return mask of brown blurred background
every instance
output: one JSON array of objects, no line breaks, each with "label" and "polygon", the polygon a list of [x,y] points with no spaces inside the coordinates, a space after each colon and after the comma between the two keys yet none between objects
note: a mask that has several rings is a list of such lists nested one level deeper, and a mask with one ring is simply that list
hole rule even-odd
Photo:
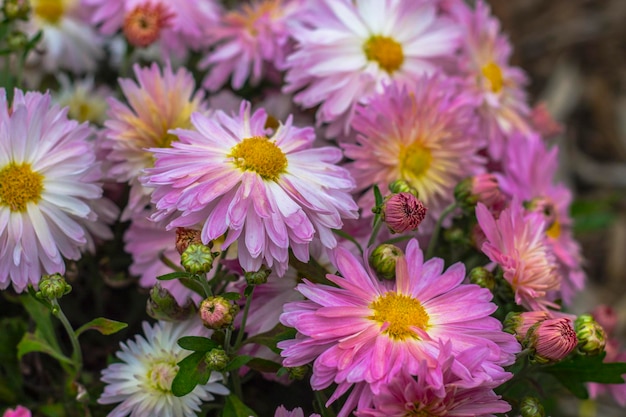
[{"label": "brown blurred background", "polygon": [[[578,201],[575,207],[579,223],[577,236],[583,247],[588,277],[587,288],[577,299],[573,309],[575,313],[587,312],[600,303],[612,305],[619,313],[618,335],[626,349],[626,0],[488,0],[494,14],[501,19],[504,32],[508,34],[515,49],[513,62],[527,71],[531,82],[529,88],[532,104],[543,100],[556,119],[566,127],[564,133],[556,140],[561,148],[561,177],[573,190]],[[606,417],[626,417],[626,409],[617,409],[610,400],[605,399],[581,412],[579,401],[563,404],[563,416]]]}]

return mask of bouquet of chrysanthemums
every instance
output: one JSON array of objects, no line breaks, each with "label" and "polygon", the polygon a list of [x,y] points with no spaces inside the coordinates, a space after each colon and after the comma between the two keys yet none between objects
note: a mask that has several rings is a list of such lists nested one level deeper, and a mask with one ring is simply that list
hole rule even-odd
[{"label": "bouquet of chrysanthemums", "polygon": [[[619,405],[626,406],[626,355],[613,335],[617,314],[605,305],[580,316],[569,313],[576,293],[584,289],[584,263],[569,212],[572,194],[556,177],[558,149],[550,142],[562,129],[543,106],[530,106],[525,93],[526,75],[510,64],[511,46],[485,1],[440,0],[4,0],[0,28],[0,276],[2,315],[0,319],[0,411],[6,416],[335,417],[564,416],[562,398],[595,398],[608,392]],[[577,402],[585,416],[594,416],[593,401]]]}]

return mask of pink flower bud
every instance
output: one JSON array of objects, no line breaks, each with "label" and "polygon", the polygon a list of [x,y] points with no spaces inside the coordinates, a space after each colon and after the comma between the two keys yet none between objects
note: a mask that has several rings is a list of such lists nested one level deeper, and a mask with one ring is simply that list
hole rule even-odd
[{"label": "pink flower bud", "polygon": [[205,327],[216,330],[225,328],[231,325],[238,310],[238,306],[230,303],[228,300],[220,296],[209,297],[202,301],[200,305],[199,312],[200,317]]},{"label": "pink flower bud", "polygon": [[565,358],[575,349],[578,344],[578,340],[572,324],[571,320],[567,318],[558,318],[554,319],[548,319],[540,322],[529,330],[524,344],[535,349],[534,362],[543,363],[556,362]]},{"label": "pink flower bud", "polygon": [[561,124],[555,120],[549,111],[545,103],[541,102],[536,105],[532,110],[530,117],[530,123],[539,134],[545,139],[550,139],[555,137],[562,133],[564,129],[562,124]]},{"label": "pink flower bud", "polygon": [[401,233],[416,230],[425,217],[427,210],[425,206],[413,194],[406,192],[390,195],[383,204],[382,217],[385,222],[392,233]]}]

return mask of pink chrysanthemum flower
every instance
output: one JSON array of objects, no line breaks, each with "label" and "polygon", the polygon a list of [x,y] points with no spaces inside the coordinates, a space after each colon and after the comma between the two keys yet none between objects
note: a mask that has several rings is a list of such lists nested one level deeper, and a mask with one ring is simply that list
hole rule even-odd
[{"label": "pink chrysanthemum flower", "polygon": [[530,132],[530,127],[528,122],[529,110],[523,88],[527,78],[521,69],[510,66],[508,62],[511,54],[511,47],[506,37],[502,35],[498,20],[491,16],[489,8],[482,0],[476,3],[476,9],[472,10],[462,2],[456,2],[455,13],[464,31],[460,72],[466,79],[467,89],[480,98],[481,103],[478,111],[482,133],[488,140],[488,148],[490,156],[499,161],[506,147],[508,135],[515,131]]},{"label": "pink chrysanthemum flower", "polygon": [[[492,391],[495,384],[482,384],[470,387],[452,371],[454,360],[450,343],[440,347],[440,363],[444,387],[442,392],[428,383],[427,365],[424,361],[418,370],[419,374],[415,377],[402,373],[389,384],[383,387],[380,394],[373,397],[373,407],[359,410],[354,414],[359,417],[453,416],[466,417],[494,417],[494,413],[504,413],[511,410],[511,406]],[[480,365],[480,361],[485,352],[481,347],[475,347],[459,353],[457,359],[468,364],[469,371]]]},{"label": "pink chrysanthemum flower", "polygon": [[258,85],[266,72],[266,66],[271,65],[276,68],[284,66],[285,56],[289,52],[290,31],[289,26],[298,20],[298,13],[302,13],[303,5],[301,0],[256,0],[248,4],[240,4],[239,8],[226,12],[210,30],[210,35],[218,44],[215,50],[210,52],[199,64],[201,69],[209,69],[208,75],[202,84],[210,91],[218,91],[231,77],[231,87],[236,90],[241,89],[247,80],[252,85]]},{"label": "pink chrysanthemum flower", "polygon": [[101,25],[100,30],[103,34],[111,35],[121,29],[130,44],[140,47],[145,47],[158,41],[165,56],[173,55],[179,57],[184,56],[188,49],[198,49],[206,45],[207,30],[218,21],[220,9],[216,1],[210,0],[81,0],[88,6],[93,8],[91,19],[93,23]]},{"label": "pink chrysanthemum flower", "polygon": [[6,98],[6,91],[2,88],[0,95],[0,287],[4,290],[11,282],[17,292],[23,291],[29,283],[36,285],[43,274],[63,273],[65,269],[63,258],[78,260],[91,238],[86,225],[98,221],[96,214],[90,206],[90,202],[101,197],[102,193],[94,148],[88,140],[91,131],[87,125],[68,120],[66,108],[62,110],[56,105],[51,106],[49,94],[15,92],[15,97],[11,107]]},{"label": "pink chrysanthemum flower", "polygon": [[[428,210],[426,218],[420,227],[421,232],[429,232],[444,208],[454,200],[453,189],[460,180],[483,170],[483,159],[476,154],[482,143],[475,134],[476,128],[474,121],[472,101],[458,89],[454,81],[437,76],[421,78],[413,90],[391,85],[383,93],[373,98],[368,106],[359,106],[353,122],[354,129],[358,132],[356,144],[344,144],[345,155],[355,161],[346,165],[357,182],[357,190],[364,190],[375,184],[382,190],[388,189],[389,183],[399,179],[405,180],[418,191],[418,196]],[[364,213],[370,212],[375,203],[373,193],[367,191],[358,202]]]},{"label": "pink chrysanthemum flower", "polygon": [[31,417],[32,415],[31,411],[28,409],[20,405],[19,405],[14,409],[6,409],[2,417]]},{"label": "pink chrysanthemum flower", "polygon": [[320,105],[317,115],[317,123],[334,122],[327,133],[331,137],[348,132],[356,103],[366,103],[387,84],[394,80],[402,84],[412,85],[417,77],[435,71],[434,59],[452,55],[459,42],[460,29],[452,21],[439,15],[435,2],[386,0],[367,0],[355,2],[348,0],[325,0],[312,3],[312,9],[308,11],[304,24],[294,30],[294,36],[297,41],[297,51],[287,58],[286,92],[302,90],[294,96],[295,102],[307,108]]},{"label": "pink chrysanthemum flower", "polygon": [[315,237],[327,248],[335,247],[336,241],[332,229],[341,228],[343,218],[356,218],[356,206],[349,193],[354,188],[354,182],[346,170],[335,165],[342,159],[341,150],[333,147],[311,149],[315,137],[312,128],[295,128],[290,117],[278,126],[269,137],[270,129],[266,129],[267,115],[262,108],[250,115],[250,103],[243,101],[239,113],[229,116],[219,110],[210,118],[198,113],[192,114],[192,122],[197,131],[178,129],[172,132],[181,139],[169,149],[153,149],[156,159],[155,168],[148,169],[144,184],[156,188],[153,197],[158,212],[152,217],[158,221],[171,215],[177,217],[168,224],[168,228],[202,225],[202,242],[207,243],[226,234],[224,248],[237,240],[239,260],[245,271],[258,271],[263,263],[281,275],[285,274],[290,249],[300,261],[307,262],[309,258],[309,245]]},{"label": "pink chrysanthemum flower", "polygon": [[199,301],[200,297],[177,280],[157,281],[158,276],[173,272],[172,268],[161,259],[165,258],[175,265],[180,265],[180,255],[175,248],[176,234],[174,230],[167,230],[161,225],[156,224],[147,218],[152,212],[147,210],[133,216],[129,227],[124,235],[125,251],[132,256],[132,263],[129,269],[130,273],[140,277],[139,285],[146,288],[151,288],[158,282],[173,295],[179,305],[184,305],[189,298]]},{"label": "pink chrysanthemum flower", "polygon": [[584,287],[585,274],[582,268],[582,258],[580,246],[573,236],[572,227],[572,220],[569,214],[569,209],[572,197],[570,190],[561,183],[554,184],[554,180],[558,166],[558,148],[554,147],[549,150],[539,136],[533,134],[524,136],[514,134],[510,139],[503,163],[503,174],[498,176],[501,189],[511,198],[515,197],[523,201],[533,210],[536,205],[548,215],[545,233],[550,248],[556,257],[563,280],[560,287],[562,299],[568,304],[572,302],[574,295]]},{"label": "pink chrysanthemum flower", "polygon": [[138,178],[144,168],[153,166],[154,157],[149,148],[170,147],[173,141],[177,140],[176,136],[168,132],[170,129],[191,127],[190,117],[193,112],[206,110],[202,92],[194,92],[195,86],[192,74],[183,68],[178,69],[175,73],[168,64],[161,72],[156,63],[148,68],[140,68],[137,64],[134,68],[138,83],[130,79],[120,79],[119,83],[128,102],[128,106],[113,98],[109,101],[110,106],[105,134],[106,138],[102,143],[102,147],[109,150],[107,157],[111,164],[108,174],[118,182],[129,182],[131,187],[128,205],[122,216],[123,221],[129,219],[133,213],[138,213],[149,203],[151,190],[144,187],[139,183]]},{"label": "pink chrysanthemum flower", "polygon": [[[305,417],[302,409],[298,407],[292,410],[293,411],[289,411],[282,405],[276,409],[276,411],[274,417]],[[321,417],[319,414],[315,413],[310,415],[310,417]]]},{"label": "pink chrysanthemum flower", "polygon": [[476,215],[480,226],[486,237],[486,241],[481,246],[482,251],[494,262],[500,265],[504,273],[504,277],[512,287],[515,292],[515,302],[531,310],[545,310],[549,307],[559,309],[558,305],[545,298],[549,291],[560,289],[561,278],[555,259],[545,239],[545,220],[540,213],[525,213],[520,201],[515,198],[510,206],[501,212],[498,219],[494,219],[493,215],[485,205],[478,203],[476,210]]},{"label": "pink chrysanthemum flower", "polygon": [[284,367],[299,366],[314,361],[311,385],[316,391],[325,388],[334,382],[339,384],[338,391],[344,392],[355,383],[367,383],[375,395],[398,374],[425,375],[425,383],[431,385],[434,390],[442,390],[443,383],[440,359],[441,343],[450,343],[451,354],[456,355],[472,346],[485,349],[480,358],[480,364],[464,364],[456,358],[449,368],[469,386],[494,381],[502,382],[511,375],[502,370],[501,365],[511,364],[519,347],[513,336],[503,332],[500,322],[489,315],[496,309],[489,291],[472,284],[462,285],[465,275],[464,265],[458,262],[444,272],[442,259],[434,258],[426,262],[416,240],[411,240],[407,246],[406,256],[398,259],[396,269],[396,282],[380,282],[372,272],[344,248],[336,248],[335,263],[342,277],[330,274],[326,277],[339,288],[304,281],[297,288],[308,300],[286,304],[280,322],[299,331],[296,339],[279,342]]},{"label": "pink chrysanthemum flower", "polygon": [[88,22],[81,4],[80,0],[30,0],[32,11],[31,19],[23,25],[23,30],[31,36],[41,30],[43,36],[36,49],[37,53],[29,54],[27,66],[38,71],[53,72],[62,67],[76,73],[95,71],[98,60],[103,57],[102,39]]}]

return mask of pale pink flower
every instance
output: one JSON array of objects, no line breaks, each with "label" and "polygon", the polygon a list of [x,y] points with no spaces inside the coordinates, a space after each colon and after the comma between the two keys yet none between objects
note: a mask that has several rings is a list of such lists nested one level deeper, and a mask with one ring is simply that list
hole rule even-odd
[{"label": "pale pink flower", "polygon": [[[443,390],[439,390],[428,383],[427,365],[424,361],[415,377],[402,372],[387,385],[383,387],[380,394],[373,396],[373,403],[371,407],[360,409],[354,414],[359,417],[395,417],[420,416],[494,417],[494,413],[504,413],[511,410],[511,406],[492,391],[496,384],[488,383],[467,387],[465,382],[452,371],[455,358],[450,354],[452,350],[449,342],[440,348],[440,357],[439,361],[443,378]],[[472,372],[472,368],[480,365],[480,359],[484,354],[483,348],[475,347],[459,353],[457,359],[464,363],[468,363],[468,370]]]},{"label": "pale pink flower", "polygon": [[62,110],[56,105],[50,105],[50,95],[16,90],[12,106],[7,102],[6,93],[3,88],[0,93],[0,200],[0,288],[5,289],[11,282],[16,291],[21,292],[30,284],[36,285],[43,274],[63,273],[65,269],[64,258],[78,260],[90,241],[89,225],[93,226],[97,236],[99,228],[92,223],[99,221],[90,203],[102,196],[102,188],[93,144],[88,139],[91,133],[87,124],[80,124],[67,118],[67,109]]},{"label": "pale pink flower", "polygon": [[170,129],[191,127],[191,113],[198,111],[205,111],[205,105],[202,92],[195,92],[195,85],[192,73],[181,67],[175,73],[169,64],[161,71],[155,62],[148,68],[141,68],[138,64],[133,67],[138,82],[128,79],[120,79],[119,84],[129,105],[112,98],[109,102],[108,119],[105,123],[105,139],[100,145],[109,152],[107,157],[111,165],[108,175],[118,182],[129,182],[131,186],[128,204],[122,215],[122,220],[127,220],[134,214],[143,210],[150,200],[151,191],[140,184],[138,178],[143,169],[153,166],[155,156],[148,148],[170,147],[173,141],[177,140],[176,136],[169,132]]},{"label": "pale pink flower", "polygon": [[496,160],[500,160],[507,145],[508,135],[515,131],[528,133],[531,129],[528,121],[529,111],[523,87],[526,83],[526,77],[522,70],[509,64],[511,46],[501,30],[498,20],[490,14],[489,7],[481,0],[476,3],[474,11],[462,2],[456,2],[453,12],[464,31],[462,38],[462,53],[459,59],[460,73],[466,80],[466,89],[480,99],[478,111],[482,135],[488,139],[488,148],[490,156]]},{"label": "pale pink flower", "polygon": [[298,128],[293,126],[291,117],[272,131],[266,128],[267,114],[262,109],[250,114],[250,103],[243,101],[238,114],[228,115],[220,111],[209,117],[196,113],[192,115],[192,122],[197,131],[178,129],[172,132],[180,138],[168,149],[152,149],[156,158],[155,168],[146,169],[145,186],[156,187],[152,198],[157,210],[153,220],[169,219],[168,228],[202,226],[202,242],[207,243],[226,234],[224,249],[237,240],[239,261],[245,271],[258,271],[264,263],[282,276],[287,269],[289,249],[300,261],[307,262],[309,258],[309,243],[318,238],[324,247],[333,248],[337,243],[332,229],[341,228],[343,218],[356,218],[356,206],[349,193],[354,188],[354,182],[346,170],[336,165],[343,157],[339,148],[329,147],[311,149],[314,136],[312,128]]},{"label": "pale pink flower", "polygon": [[545,298],[549,291],[560,289],[561,278],[555,259],[545,239],[545,220],[540,213],[525,213],[519,200],[514,199],[510,206],[501,212],[499,218],[495,220],[492,213],[481,203],[477,203],[476,214],[479,225],[486,237],[486,241],[481,246],[482,251],[502,268],[504,276],[515,292],[515,302],[531,310],[544,310],[550,307],[558,309],[558,305]]},{"label": "pale pink flower", "polygon": [[585,274],[582,268],[583,260],[579,243],[574,239],[572,229],[573,223],[569,213],[569,209],[572,198],[571,191],[561,183],[555,183],[554,180],[558,166],[558,147],[548,149],[545,143],[538,135],[533,134],[524,136],[520,135],[511,135],[503,162],[503,173],[497,176],[502,190],[509,198],[517,198],[531,207],[537,202],[547,213],[545,232],[548,245],[556,257],[560,274],[563,278],[560,289],[562,298],[568,305],[572,302],[574,295],[584,287]]},{"label": "pale pink flower", "polygon": [[452,56],[459,43],[460,28],[449,19],[439,15],[435,2],[388,0],[367,0],[356,2],[348,0],[321,0],[312,2],[303,24],[294,29],[294,37],[297,41],[296,51],[287,58],[286,92],[298,92],[294,97],[295,102],[308,109],[320,105],[317,115],[317,124],[332,123],[327,133],[330,138],[342,133],[347,135],[357,103],[367,103],[392,80],[404,85],[412,85],[417,77],[435,72],[437,58]]},{"label": "pale pink flower", "polygon": [[[359,133],[355,144],[343,144],[346,156],[352,159],[346,166],[357,182],[357,191],[365,190],[376,184],[382,190],[386,190],[391,182],[402,178],[418,192],[418,197],[428,210],[426,218],[420,227],[422,233],[430,232],[444,208],[454,201],[453,190],[457,183],[466,177],[484,171],[483,160],[477,153],[483,143],[476,134],[476,128],[472,100],[460,91],[454,81],[435,76],[419,78],[414,89],[402,88],[394,84],[390,86],[381,94],[373,98],[367,106],[358,106],[356,115],[353,121],[353,127]],[[364,214],[370,212],[375,203],[372,192],[365,192],[358,202]]]},{"label": "pale pink flower", "polygon": [[[303,410],[299,407],[296,408],[291,411],[289,411],[282,405],[281,404],[276,410],[274,417],[305,417],[304,414]],[[321,417],[318,413],[314,413],[309,416],[310,417]]]},{"label": "pale pink flower", "polygon": [[215,50],[211,51],[199,64],[200,69],[209,69],[203,84],[209,91],[218,91],[230,78],[232,88],[239,91],[247,81],[251,86],[256,86],[266,74],[268,65],[278,68],[284,66],[285,58],[291,47],[290,26],[299,19],[298,14],[304,10],[303,0],[255,0],[250,3],[240,3],[237,8],[226,12],[208,31],[212,40],[217,43]]},{"label": "pale pink flower", "polygon": [[103,34],[111,35],[121,29],[133,39],[152,39],[150,43],[158,41],[162,51],[166,57],[173,55],[180,58],[184,56],[189,49],[196,50],[206,45],[206,39],[211,27],[218,21],[220,9],[218,3],[212,0],[83,0],[84,4],[93,9],[91,19],[93,23],[101,25],[100,30]]},{"label": "pale pink flower", "polygon": [[19,405],[14,409],[8,409],[4,412],[2,417],[31,417],[32,415],[30,410],[20,405]]},{"label": "pale pink flower", "polygon": [[[496,309],[489,291],[472,284],[461,284],[465,277],[464,264],[456,263],[444,272],[442,259],[434,258],[424,262],[422,253],[416,240],[410,240],[406,250],[406,256],[398,259],[396,269],[396,281],[380,282],[366,261],[362,263],[345,249],[340,247],[335,250],[335,265],[343,277],[330,274],[326,277],[338,287],[310,283],[306,278],[297,288],[308,300],[286,304],[280,322],[299,331],[296,338],[278,343],[285,367],[298,366],[313,362],[312,388],[316,390],[324,389],[334,382],[339,385],[330,402],[357,383],[341,415],[345,415],[359,401],[353,393],[370,390],[376,394],[399,374],[424,375],[425,383],[437,390],[443,390],[443,378],[440,360],[441,343],[450,343],[450,354],[454,356],[469,348],[476,347],[483,349],[478,364],[466,364],[460,361],[462,355],[452,361],[450,369],[467,387],[488,383],[501,383],[511,376],[500,367],[512,363],[519,346],[512,335],[503,332],[501,323],[489,315]],[[368,384],[367,388],[358,385],[362,382]]]}]

